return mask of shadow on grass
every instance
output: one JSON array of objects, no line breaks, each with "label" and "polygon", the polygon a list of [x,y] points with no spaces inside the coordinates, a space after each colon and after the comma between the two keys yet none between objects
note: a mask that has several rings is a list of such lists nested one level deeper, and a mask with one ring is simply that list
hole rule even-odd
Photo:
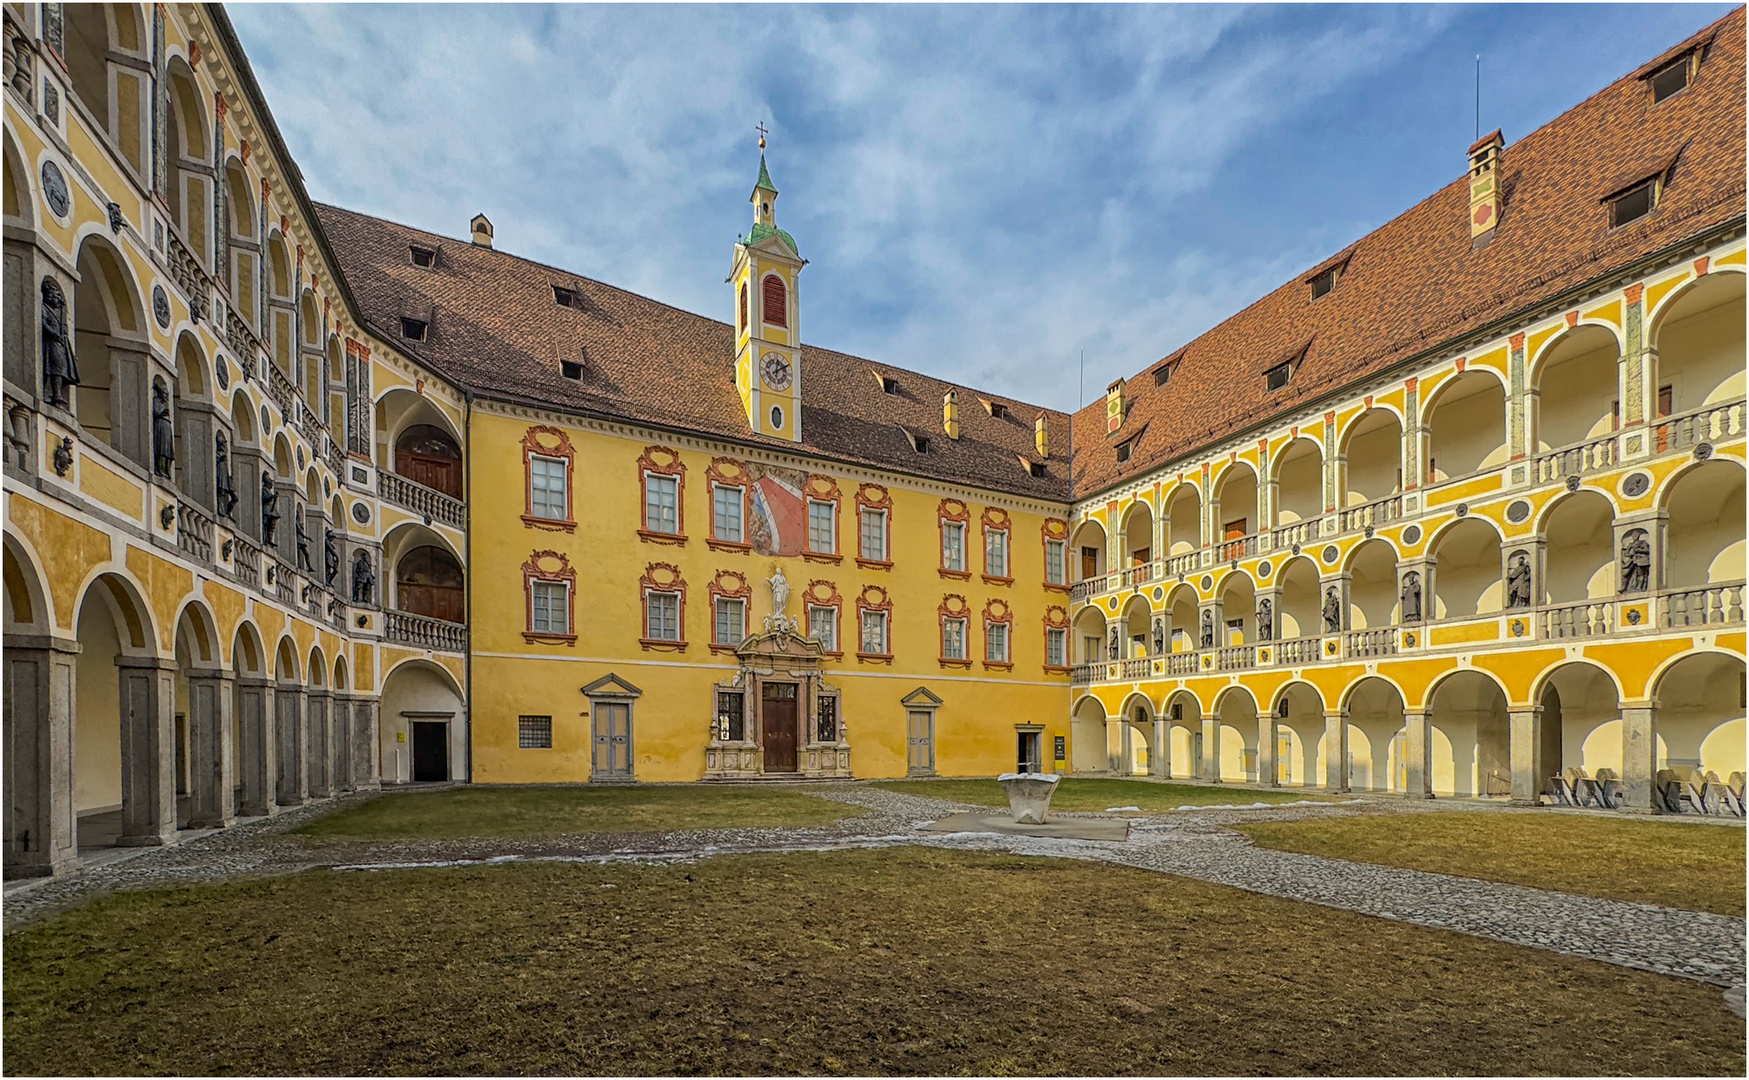
[{"label": "shadow on grass", "polygon": [[[1312,792],[1255,790],[1247,788],[1180,784],[1134,779],[1087,777],[1066,777],[1060,782],[1050,804],[1055,811],[1100,812],[1114,807],[1135,806],[1145,813],[1163,813],[1185,806],[1276,804],[1306,800],[1323,801],[1325,797]],[[1007,806],[1007,799],[1000,784],[995,779],[927,779],[875,782],[872,786],[898,792],[981,806]]]}]

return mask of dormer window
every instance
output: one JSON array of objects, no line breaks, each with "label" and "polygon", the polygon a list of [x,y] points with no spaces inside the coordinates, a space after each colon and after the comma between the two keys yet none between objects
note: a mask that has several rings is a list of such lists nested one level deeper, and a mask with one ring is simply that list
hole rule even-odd
[{"label": "dormer window", "polygon": [[1332,267],[1311,278],[1311,298],[1315,300],[1331,292],[1335,286],[1339,273],[1339,267]]},{"label": "dormer window", "polygon": [[1118,444],[1116,448],[1116,453],[1117,461],[1121,464],[1130,460],[1134,439],[1130,439]]},{"label": "dormer window", "polygon": [[411,341],[422,342],[426,340],[428,329],[428,323],[422,320],[403,317],[401,321],[401,331],[404,338]]},{"label": "dormer window", "polygon": [[1654,105],[1685,90],[1690,81],[1692,53],[1667,66],[1650,76],[1649,81],[1651,86]]},{"label": "dormer window", "polygon": [[1156,386],[1164,386],[1169,382],[1177,366],[1178,362],[1174,360],[1161,365],[1154,370],[1153,374]]},{"label": "dormer window", "polygon": [[572,289],[557,285],[552,286],[555,301],[559,306],[568,307],[573,307],[576,294]]},{"label": "dormer window", "polygon": [[896,395],[898,391],[897,380],[891,377],[877,372],[875,375],[883,393],[891,395]]},{"label": "dormer window", "polygon": [[1041,478],[1046,476],[1046,467],[1044,463],[1025,459],[1024,463],[1030,476],[1037,478]]},{"label": "dormer window", "polygon": [[918,432],[908,432],[911,442],[916,453],[927,453],[930,445],[930,440],[928,436]]},{"label": "dormer window", "polygon": [[564,378],[574,380],[581,380],[583,371],[583,365],[581,361],[567,360],[561,360],[561,373]]},{"label": "dormer window", "polygon": [[984,400],[983,403],[988,413],[992,418],[1003,419],[1009,415],[1009,409],[1002,403],[990,400]]},{"label": "dormer window", "polygon": [[1293,365],[1289,362],[1277,365],[1269,369],[1265,373],[1267,389],[1271,391],[1276,391],[1286,386],[1291,378]]},{"label": "dormer window", "polygon": [[437,254],[435,250],[418,246],[410,246],[410,254],[413,265],[424,268],[430,268],[434,267]]},{"label": "dormer window", "polygon": [[1652,178],[1628,189],[1610,200],[1611,227],[1620,227],[1648,215],[1655,206],[1658,186],[1657,178]]}]

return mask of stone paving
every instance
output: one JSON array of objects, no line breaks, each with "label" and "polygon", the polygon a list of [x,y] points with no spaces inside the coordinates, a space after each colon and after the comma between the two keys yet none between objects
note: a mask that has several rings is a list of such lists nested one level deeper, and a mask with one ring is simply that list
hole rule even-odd
[{"label": "stone paving", "polygon": [[371,796],[353,795],[283,813],[92,867],[71,878],[7,884],[4,911],[7,931],[104,891],[175,885],[313,868],[360,869],[507,860],[670,861],[752,851],[816,850],[906,844],[1098,860],[1202,880],[1268,895],[1479,936],[1729,987],[1733,1008],[1740,1012],[1745,974],[1745,922],[1741,918],[1568,894],[1467,878],[1262,849],[1225,825],[1246,821],[1299,819],[1365,813],[1428,813],[1430,806],[1394,800],[1283,806],[1252,810],[1206,810],[1136,818],[1127,843],[972,833],[927,833],[922,825],[976,807],[862,785],[832,784],[796,788],[870,811],[826,826],[417,841],[311,841],[286,835],[290,829]]}]

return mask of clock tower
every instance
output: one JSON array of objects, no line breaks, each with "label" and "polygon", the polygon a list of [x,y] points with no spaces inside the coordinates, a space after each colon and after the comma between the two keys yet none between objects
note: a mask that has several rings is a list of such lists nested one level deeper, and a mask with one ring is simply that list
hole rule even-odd
[{"label": "clock tower", "polygon": [[751,431],[796,442],[801,442],[801,391],[799,305],[799,272],[805,264],[790,233],[776,227],[774,209],[778,193],[770,178],[764,158],[765,139],[762,131],[759,143],[762,152],[758,178],[751,197],[755,217],[750,234],[736,243],[730,280],[735,301],[736,383]]}]

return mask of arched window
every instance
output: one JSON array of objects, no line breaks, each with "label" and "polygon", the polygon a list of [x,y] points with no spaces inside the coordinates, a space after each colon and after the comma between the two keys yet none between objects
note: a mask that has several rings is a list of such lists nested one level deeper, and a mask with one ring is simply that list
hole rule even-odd
[{"label": "arched window", "polygon": [[766,276],[762,281],[762,322],[779,326],[787,326],[786,306],[786,290],[783,280],[775,274]]},{"label": "arched window", "polygon": [[461,498],[461,465],[459,448],[452,437],[441,428],[426,423],[408,427],[396,441],[396,473],[455,498]]},{"label": "arched window", "polygon": [[739,316],[738,329],[745,329],[748,322],[748,292],[747,283],[743,282],[740,288],[739,302]]},{"label": "arched window", "polygon": [[460,565],[448,551],[436,546],[424,546],[412,550],[402,557],[396,569],[398,610],[458,623],[464,621],[463,574]]}]

